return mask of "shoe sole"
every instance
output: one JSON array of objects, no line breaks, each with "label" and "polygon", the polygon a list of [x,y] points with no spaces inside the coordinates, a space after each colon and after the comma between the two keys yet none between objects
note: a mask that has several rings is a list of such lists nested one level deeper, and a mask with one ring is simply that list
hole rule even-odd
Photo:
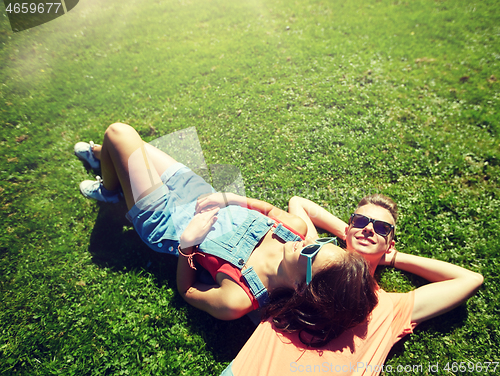
[{"label": "shoe sole", "polygon": [[100,171],[101,168],[99,163],[99,167],[95,168],[85,159],[81,158],[75,151],[74,154],[80,161],[84,163],[85,166],[93,170],[94,171]]},{"label": "shoe sole", "polygon": [[79,190],[82,196],[87,199],[96,201],[97,202],[103,203],[116,204],[120,202],[120,201],[124,199],[124,196],[122,191],[120,187],[120,191],[117,193],[118,197],[117,196],[116,201],[105,201],[99,200],[95,198],[85,195],[81,188],[81,183],[79,186]]},{"label": "shoe sole", "polygon": [[92,200],[99,203],[111,204],[115,204],[119,203],[122,197],[123,197],[121,193],[116,201],[117,202],[111,201],[103,201],[90,197],[86,196],[82,191],[83,190],[79,189],[80,192],[83,197],[89,200]]}]

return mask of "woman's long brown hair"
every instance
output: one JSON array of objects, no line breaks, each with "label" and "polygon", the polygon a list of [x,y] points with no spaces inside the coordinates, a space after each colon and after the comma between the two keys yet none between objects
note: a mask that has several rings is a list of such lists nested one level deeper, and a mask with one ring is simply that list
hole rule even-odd
[{"label": "woman's long brown hair", "polygon": [[310,284],[303,283],[295,290],[288,288],[277,289],[270,294],[270,303],[265,307],[264,318],[272,317],[274,325],[281,331],[290,333],[298,332],[300,340],[306,345],[312,347],[322,347],[346,330],[359,324],[365,320],[377,304],[378,298],[376,293],[377,284],[369,270],[369,266],[362,256],[352,252],[346,251],[342,260],[333,262],[330,266],[315,274]]}]

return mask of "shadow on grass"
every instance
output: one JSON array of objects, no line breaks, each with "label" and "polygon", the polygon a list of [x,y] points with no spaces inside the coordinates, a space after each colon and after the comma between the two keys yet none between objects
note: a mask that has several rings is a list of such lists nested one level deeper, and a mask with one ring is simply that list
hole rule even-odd
[{"label": "shadow on grass", "polygon": [[157,260],[152,259],[154,252],[149,249],[141,240],[131,226],[131,223],[124,217],[128,210],[124,201],[121,201],[117,204],[113,204],[99,203],[99,212],[91,234],[90,240],[89,251],[93,257],[93,261],[98,265],[102,267],[107,267],[115,271],[138,270],[148,270],[150,266],[155,265]]},{"label": "shadow on grass", "polygon": [[[187,319],[192,330],[202,336],[208,348],[214,356],[215,360],[219,362],[229,362],[233,360],[254,331],[255,326],[246,315],[238,320],[226,321],[219,320],[202,311],[188,305],[187,314]],[[177,297],[176,302],[182,298]],[[182,301],[181,304],[188,304]]]},{"label": "shadow on grass", "polygon": [[[157,285],[167,285],[176,292],[176,279],[177,257],[155,252],[145,245],[125,217],[127,210],[126,204],[122,201],[117,204],[100,203],[100,208],[90,239],[89,251],[95,264],[104,268],[109,268],[117,272],[144,271],[154,276]],[[186,316],[187,325],[191,331],[201,336],[217,362],[229,362],[234,358],[253,332],[255,326],[247,316],[237,320],[229,321],[218,320],[208,314],[188,305],[177,293],[170,303],[171,307],[178,311],[183,311]]]}]

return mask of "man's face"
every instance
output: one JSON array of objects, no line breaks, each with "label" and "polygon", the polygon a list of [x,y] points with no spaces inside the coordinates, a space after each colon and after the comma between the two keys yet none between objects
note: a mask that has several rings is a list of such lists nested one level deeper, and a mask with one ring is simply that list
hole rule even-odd
[{"label": "man's face", "polygon": [[[394,242],[391,234],[385,237],[375,232],[373,227],[373,223],[369,222],[364,228],[357,228],[350,224],[346,229],[346,243],[347,249],[355,251],[363,256],[370,262],[378,261],[390,248],[394,247]],[[359,208],[355,211],[356,214],[360,214],[373,219],[384,221],[393,225],[395,224],[394,219],[388,210],[380,206],[371,204],[367,204]]]}]

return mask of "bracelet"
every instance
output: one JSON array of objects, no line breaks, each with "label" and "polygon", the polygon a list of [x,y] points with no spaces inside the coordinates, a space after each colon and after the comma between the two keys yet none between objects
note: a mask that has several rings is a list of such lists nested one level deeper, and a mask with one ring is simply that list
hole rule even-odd
[{"label": "bracelet", "polygon": [[186,257],[189,265],[192,269],[197,270],[197,269],[195,266],[194,261],[193,259],[195,255],[200,255],[204,257],[205,257],[205,254],[195,251],[189,254],[184,254],[181,249],[180,244],[178,246],[178,251],[180,256]]},{"label": "bracelet", "polygon": [[228,203],[226,197],[226,193],[222,192],[221,191],[224,200],[224,204],[226,208],[228,205]]},{"label": "bracelet", "polygon": [[396,259],[396,256],[398,252],[396,249],[395,252],[391,260],[390,265],[392,267],[394,267]]}]

